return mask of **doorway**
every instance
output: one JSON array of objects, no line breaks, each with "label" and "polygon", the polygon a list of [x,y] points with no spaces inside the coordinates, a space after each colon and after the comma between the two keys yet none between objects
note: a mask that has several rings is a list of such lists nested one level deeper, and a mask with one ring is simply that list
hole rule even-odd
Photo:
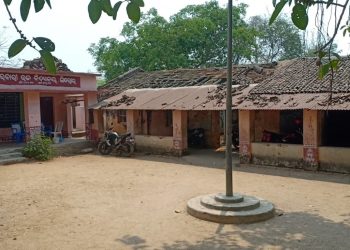
[{"label": "doorway", "polygon": [[41,122],[45,127],[45,129],[53,129],[54,120],[53,111],[53,97],[40,97],[40,108],[41,118]]}]

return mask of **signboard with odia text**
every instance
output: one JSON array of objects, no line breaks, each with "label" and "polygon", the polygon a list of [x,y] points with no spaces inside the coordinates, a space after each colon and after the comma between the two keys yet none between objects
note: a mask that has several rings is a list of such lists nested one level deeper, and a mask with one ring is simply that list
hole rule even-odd
[{"label": "signboard with odia text", "polygon": [[36,74],[14,73],[8,73],[0,73],[0,85],[11,85],[28,86],[28,85],[32,86],[36,86],[69,87],[80,88],[80,77],[71,76],[57,75],[46,75]]}]

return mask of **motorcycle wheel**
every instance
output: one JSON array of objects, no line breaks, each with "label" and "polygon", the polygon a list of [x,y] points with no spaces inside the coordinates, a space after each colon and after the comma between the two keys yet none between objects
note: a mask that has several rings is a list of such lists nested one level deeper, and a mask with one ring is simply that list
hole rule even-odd
[{"label": "motorcycle wheel", "polygon": [[134,152],[134,145],[130,144],[126,144],[125,147],[124,153],[126,157],[127,157],[131,156]]},{"label": "motorcycle wheel", "polygon": [[101,142],[98,147],[98,151],[103,155],[107,155],[111,153],[112,149],[112,147],[111,147],[105,142]]}]

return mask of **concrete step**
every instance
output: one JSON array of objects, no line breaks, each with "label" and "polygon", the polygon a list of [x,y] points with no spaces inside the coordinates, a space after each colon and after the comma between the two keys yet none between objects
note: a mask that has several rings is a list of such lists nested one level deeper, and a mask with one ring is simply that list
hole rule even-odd
[{"label": "concrete step", "polygon": [[226,203],[220,202],[216,200],[214,195],[209,195],[201,198],[201,205],[210,209],[214,209],[224,211],[246,211],[255,209],[260,207],[260,200],[250,196],[244,196],[242,202]]},{"label": "concrete step", "polygon": [[86,133],[85,131],[72,131],[72,137],[83,137],[87,134]]},{"label": "concrete step", "polygon": [[24,162],[28,160],[28,158],[24,157],[12,157],[14,158],[0,159],[0,165],[8,165],[13,164],[20,163]]},{"label": "concrete step", "polygon": [[11,158],[22,157],[22,153],[20,152],[10,152],[6,153],[0,153],[0,159],[6,159]]},{"label": "concrete step", "polygon": [[23,147],[11,147],[7,148],[4,148],[0,149],[0,155],[2,155],[12,153],[17,152],[17,153],[22,151]]},{"label": "concrete step", "polygon": [[273,204],[267,201],[259,199],[249,196],[243,196],[243,201],[231,203],[227,202],[217,202],[215,199],[215,194],[213,195],[199,196],[192,199],[188,201],[187,206],[187,210],[189,214],[197,218],[204,220],[225,224],[239,224],[252,223],[262,221],[269,219],[273,217],[275,209]]}]

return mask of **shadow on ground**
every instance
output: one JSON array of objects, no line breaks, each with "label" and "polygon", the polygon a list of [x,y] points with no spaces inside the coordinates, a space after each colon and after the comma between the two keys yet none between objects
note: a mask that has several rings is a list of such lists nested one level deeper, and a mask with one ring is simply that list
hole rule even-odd
[{"label": "shadow on ground", "polygon": [[[240,166],[237,152],[233,154],[233,167],[234,171],[266,175],[285,177],[289,177],[308,180],[331,182],[343,184],[350,184],[350,174],[345,174],[321,172],[307,171],[308,170],[277,167],[268,166],[246,165]],[[213,150],[207,149],[197,150],[190,150],[189,154],[181,157],[177,157],[165,155],[154,155],[136,154],[133,159],[145,161],[153,161],[176,164],[183,165],[189,165],[201,167],[224,169],[225,167],[225,152],[216,152]]]},{"label": "shadow on ground", "polygon": [[[217,230],[210,235],[194,242],[190,242],[185,239],[172,242],[165,242],[159,247],[152,246],[152,242],[148,242],[140,236],[132,235],[126,235],[121,238],[115,240],[134,250],[141,249],[158,249],[177,250],[181,249],[202,250],[241,249],[340,249],[350,249],[350,226],[342,223],[337,223],[317,215],[299,212],[296,212],[278,216],[271,220],[265,222],[238,226],[218,224]],[[202,222],[206,224],[212,222]]]}]

